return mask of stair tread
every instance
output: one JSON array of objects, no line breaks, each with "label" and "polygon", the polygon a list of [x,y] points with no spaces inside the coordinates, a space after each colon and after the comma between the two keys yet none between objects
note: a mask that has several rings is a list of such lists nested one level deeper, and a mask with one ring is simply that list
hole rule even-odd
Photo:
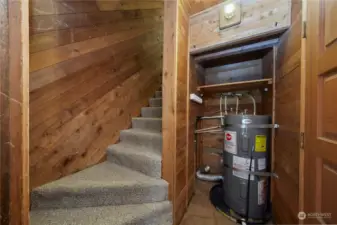
[{"label": "stair tread", "polygon": [[147,148],[155,152],[161,152],[162,150],[162,141],[163,139],[161,131],[157,130],[134,128],[131,129],[120,131],[120,142],[128,144],[137,145]]},{"label": "stair tread", "polygon": [[136,128],[132,128],[130,129],[122,130],[121,133],[130,133],[140,135],[147,135],[157,137],[162,137],[162,133],[158,131],[149,130]]},{"label": "stair tread", "polygon": [[149,103],[150,106],[153,107],[161,107],[162,105],[162,98],[158,98],[154,97],[155,98],[150,98]]},{"label": "stair tread", "polygon": [[160,179],[156,179],[145,175],[136,171],[131,170],[125,167],[120,166],[107,161],[66,177],[60,179],[37,188],[33,191],[45,191],[49,192],[55,189],[75,190],[78,191],[82,188],[98,188],[124,185],[141,185],[139,184],[148,185],[167,185],[166,181]]},{"label": "stair tread", "polygon": [[[131,118],[136,128],[121,131],[121,135],[126,138],[119,143],[109,146],[107,152],[109,160],[34,189],[31,194],[31,204],[30,220],[32,225],[72,224],[77,225],[92,225],[97,224],[106,225],[110,224],[119,225],[172,225],[172,205],[167,199],[168,183],[161,178],[161,163],[162,159],[161,152],[156,150],[161,148],[162,135],[161,131],[162,91],[156,91],[155,96],[149,100],[154,102],[150,107],[143,107],[148,116]],[[143,174],[143,170],[142,163],[148,166]],[[135,168],[127,168],[131,163]],[[118,161],[113,161],[110,157],[114,157]]]},{"label": "stair tread", "polygon": [[162,118],[162,107],[143,107],[141,110],[141,116],[144,118]]},{"label": "stair tread", "polygon": [[158,202],[167,200],[167,191],[168,185],[166,181],[159,178],[152,177],[116,164],[107,161],[69,176],[60,179],[37,188],[32,191],[31,196],[31,209],[67,208],[94,207],[108,205],[116,205],[139,204],[145,203]]},{"label": "stair tread", "polygon": [[154,98],[149,98],[152,100],[162,100],[162,97],[152,97]]},{"label": "stair tread", "polygon": [[[171,205],[167,200],[162,202],[129,205],[113,206],[87,207],[88,208],[61,209],[34,210],[30,212],[30,217],[31,224],[47,225],[52,224],[61,224],[84,225],[94,225],[98,224],[103,225],[113,224],[116,225],[137,224],[141,225],[141,224],[171,224],[168,218],[171,218]],[[157,221],[154,223],[153,218],[156,217],[163,222]]]},{"label": "stair tread", "polygon": [[143,109],[158,109],[162,110],[162,106],[150,106],[146,107],[143,107]]},{"label": "stair tread", "polygon": [[145,120],[158,121],[162,121],[162,118],[150,117],[135,117],[131,119],[136,120]]},{"label": "stair tread", "polygon": [[109,146],[107,151],[109,152],[113,152],[114,151],[119,154],[130,155],[136,155],[148,157],[156,160],[160,160],[161,162],[162,158],[161,155],[152,151],[147,148],[135,145],[134,145],[121,142],[120,143],[112,145]]},{"label": "stair tread", "polygon": [[131,144],[125,142],[121,142],[114,145],[109,146],[107,152],[107,156],[108,161],[115,163],[119,165],[127,167],[133,170],[138,171],[151,177],[161,178],[161,174],[162,160],[161,153],[159,150],[158,152],[148,147],[142,147],[141,145]]}]

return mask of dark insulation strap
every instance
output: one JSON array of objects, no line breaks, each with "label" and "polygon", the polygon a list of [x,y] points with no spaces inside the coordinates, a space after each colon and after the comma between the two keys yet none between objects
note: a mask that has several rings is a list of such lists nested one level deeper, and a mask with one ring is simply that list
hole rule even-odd
[{"label": "dark insulation strap", "polygon": [[264,128],[266,129],[279,128],[279,125],[277,124],[226,124],[225,127],[229,127],[246,128]]},{"label": "dark insulation strap", "polygon": [[225,164],[224,166],[232,170],[242,172],[256,176],[267,177],[272,177],[279,178],[277,174],[275,173],[269,172],[265,172],[251,171],[240,169],[232,167],[228,166],[230,165]]}]

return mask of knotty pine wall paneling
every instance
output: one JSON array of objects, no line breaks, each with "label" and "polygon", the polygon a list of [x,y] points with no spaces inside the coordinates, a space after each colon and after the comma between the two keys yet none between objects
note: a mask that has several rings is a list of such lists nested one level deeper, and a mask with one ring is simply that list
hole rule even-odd
[{"label": "knotty pine wall paneling", "polygon": [[265,0],[259,1],[244,0],[240,1],[242,18],[240,24],[221,30],[219,30],[219,11],[222,10],[225,3],[216,5],[192,16],[191,19],[191,35],[190,52],[193,54],[198,54],[203,52],[210,51],[220,48],[244,42],[249,42],[284,32],[291,25],[291,13],[290,8],[291,4],[291,0]]},{"label": "knotty pine wall paneling", "polygon": [[[200,121],[196,124],[197,123],[196,118],[203,115],[204,108],[204,104],[199,104],[192,101],[188,100],[187,108],[188,116],[188,138],[187,142],[188,148],[187,162],[186,164],[188,168],[188,200],[190,200],[194,193],[195,189],[195,175],[196,169],[200,167],[202,162],[201,150],[202,142],[202,135],[198,135],[195,143],[195,136],[194,132],[197,124],[198,129],[200,129],[202,125]],[[189,68],[188,87],[189,89],[187,98],[189,98],[189,94],[193,93],[198,94],[197,87],[205,84],[205,75],[203,67],[195,63],[193,57],[190,57]],[[198,147],[196,150],[196,146]]]},{"label": "knotty pine wall paneling", "polygon": [[188,1],[190,5],[191,10],[190,11],[190,15],[192,15],[199,12],[204,10],[215,5],[223,2],[223,0],[188,0]]},{"label": "knotty pine wall paneling", "polygon": [[[128,1],[93,1],[79,0],[75,1],[43,0],[31,0],[30,9],[30,148],[30,166],[31,188],[33,188],[68,175],[105,160],[106,148],[119,140],[119,131],[128,128],[131,123],[131,117],[138,116],[142,107],[148,105],[148,100],[161,85],[163,29],[163,3],[159,1],[152,4],[146,1],[140,1],[134,4]],[[107,2],[119,4],[112,5]]]},{"label": "knotty pine wall paneling", "polygon": [[[270,87],[266,90],[263,88],[260,90],[262,94],[262,113],[265,115],[272,115],[273,107],[273,89],[274,88]],[[262,68],[263,74],[265,78],[272,78],[273,74],[274,64],[274,55],[273,50],[270,50],[267,54],[263,56],[262,61]]]},{"label": "knotty pine wall paneling", "polygon": [[196,77],[193,66],[191,69],[189,53],[189,17],[191,10],[188,0],[176,0],[174,1],[165,1],[164,38],[163,91],[163,172],[162,177],[169,182],[169,196],[173,204],[174,220],[174,224],[179,224],[182,219],[187,207],[190,198],[194,192],[195,160],[194,144],[192,137],[194,129],[190,129],[194,124],[193,118],[198,112],[198,108],[190,103],[189,96],[190,92],[195,92],[197,85],[197,81],[190,81]]},{"label": "knotty pine wall paneling", "polygon": [[[256,79],[262,79],[263,76],[262,63],[261,59],[241,62],[205,68],[205,84],[218,84],[222,83]],[[208,134],[206,133],[201,135],[202,137],[202,142],[200,150],[202,155],[202,164],[210,166],[213,173],[222,173],[222,167],[220,164],[220,156],[213,153],[221,153],[224,148],[224,134]],[[220,96],[218,95],[212,96],[205,96],[204,101],[204,105],[203,116],[211,116],[220,115],[219,106]],[[253,111],[253,105],[251,100],[247,98],[242,98],[239,103],[239,112],[243,112],[246,108],[251,114]],[[257,104],[257,114],[261,114],[263,105],[262,102],[261,94],[257,89],[252,92],[256,100]],[[221,125],[219,120],[204,120],[201,122],[203,128]],[[228,111],[233,110],[235,114],[236,98],[228,98]]]},{"label": "knotty pine wall paneling", "polygon": [[0,6],[0,225],[29,225],[29,126],[28,122],[29,118],[29,48],[28,50],[29,42],[28,19],[29,10],[27,1],[23,0],[19,1],[1,1]]},{"label": "knotty pine wall paneling", "polygon": [[203,106],[190,102],[189,97],[189,93],[195,93],[198,85],[204,85],[204,80],[200,78],[200,73],[192,59],[189,55],[189,35],[190,31],[189,16],[213,4],[218,1],[174,0],[172,1],[165,1],[164,12],[164,46],[163,69],[163,134],[164,138],[163,143],[163,168],[162,177],[169,182],[169,196],[173,203],[174,217],[174,224],[179,224],[186,210],[188,203],[194,192],[195,174],[196,166],[200,164],[200,158],[196,155],[194,143],[194,133],[196,116],[202,115]]}]

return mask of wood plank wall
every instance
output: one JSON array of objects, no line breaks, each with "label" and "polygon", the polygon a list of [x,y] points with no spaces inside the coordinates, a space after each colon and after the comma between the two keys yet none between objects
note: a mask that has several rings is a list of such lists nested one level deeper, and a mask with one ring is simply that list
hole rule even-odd
[{"label": "wood plank wall", "polygon": [[[263,76],[262,63],[261,59],[254,60],[230,64],[207,68],[205,68],[205,80],[206,84],[217,84],[221,83],[257,79],[262,79]],[[221,134],[206,134],[208,133],[202,135],[202,141],[200,150],[202,155],[202,164],[211,166],[211,172],[218,173],[222,172],[222,167],[220,164],[220,157],[214,153],[222,152],[224,147],[224,136]],[[210,96],[205,99],[203,115],[208,116],[220,115],[219,110],[219,106],[220,96]],[[239,110],[242,111],[246,108],[252,114],[253,108],[251,100],[247,98],[240,100]],[[257,101],[257,112],[258,114],[262,113],[262,99],[259,91],[254,91],[253,94]],[[220,125],[220,120],[205,120],[201,122],[203,128],[205,128]],[[233,109],[235,112],[236,103],[236,99],[231,97],[228,101],[228,110]]]},{"label": "wood plank wall", "polygon": [[297,215],[299,211],[299,171],[300,137],[300,107],[301,63],[301,2],[298,0],[293,0],[292,11],[292,26],[283,36],[280,42],[277,53],[276,72],[276,123],[280,124],[280,128],[276,130],[274,157],[275,160],[274,165],[275,172],[279,175],[279,179],[275,179],[273,198],[273,211],[276,224],[293,224],[298,223]]},{"label": "wood plank wall", "polygon": [[[188,100],[188,119],[189,117],[188,126],[188,138],[187,142],[188,148],[187,167],[188,165],[188,200],[190,200],[194,193],[195,175],[196,169],[201,166],[202,161],[202,157],[199,150],[201,146],[202,141],[202,137],[199,135],[196,137],[194,133],[197,124],[198,128],[202,128],[200,123],[196,124],[196,118],[203,115],[204,106],[194,102]],[[188,93],[189,93],[187,97],[189,97],[189,94],[194,93],[198,94],[197,87],[205,84],[204,79],[204,72],[203,68],[197,65],[191,56],[190,60],[189,82],[189,89]],[[196,144],[195,140],[197,142],[197,146]],[[195,148],[198,147],[198,149]]]},{"label": "wood plank wall", "polygon": [[174,224],[179,224],[186,210],[188,203],[194,192],[195,170],[197,162],[194,147],[194,130],[196,115],[200,115],[201,106],[189,102],[189,94],[195,92],[202,81],[197,79],[199,73],[193,62],[189,58],[189,16],[193,11],[193,7],[188,0],[174,0],[172,1],[165,1],[164,38],[163,91],[163,136],[165,137],[163,141],[163,177],[170,184],[169,189],[169,196],[173,203],[174,217]]},{"label": "wood plank wall", "polygon": [[200,69],[196,68],[194,63],[193,58],[189,59],[189,16],[215,4],[219,3],[219,1],[176,0],[172,1],[165,1],[164,38],[163,91],[163,136],[165,137],[163,143],[163,178],[167,180],[169,184],[169,196],[173,203],[174,217],[174,224],[179,224],[186,210],[188,203],[194,192],[195,173],[196,167],[200,165],[203,158],[195,153],[194,137],[195,117],[203,114],[203,107],[189,101],[189,94],[196,92],[198,86],[204,84],[204,80],[200,78]]},{"label": "wood plank wall", "polygon": [[[270,50],[267,54],[263,56],[262,61],[262,71],[265,78],[272,78],[273,74],[274,62],[274,57],[273,50]],[[260,91],[264,94],[262,94],[262,107],[261,112],[266,115],[272,115],[273,107],[272,108],[273,102],[273,89],[274,88],[270,87],[267,92],[263,90]]]},{"label": "wood plank wall", "polygon": [[189,102],[189,94],[196,92],[198,86],[203,84],[203,80],[198,78],[200,73],[193,62],[193,58],[189,59],[189,16],[206,8],[214,4],[218,3],[218,0],[207,1],[189,0],[175,0],[171,1],[165,1],[164,14],[165,12],[164,27],[164,42],[163,77],[163,136],[165,137],[163,143],[163,178],[169,182],[169,196],[173,203],[174,217],[174,224],[179,224],[186,210],[188,203],[194,192],[195,173],[196,165],[200,164],[201,159],[195,155],[194,135],[195,119],[197,115],[202,115],[202,106]]},{"label": "wood plank wall", "polygon": [[[195,140],[194,132],[196,125],[196,117],[204,115],[204,104],[200,105],[192,102],[189,105],[189,127],[188,134],[189,138],[188,143],[188,156],[189,161],[188,164],[189,170],[188,168],[189,185],[188,198],[190,199],[194,192],[195,173],[196,169],[200,167],[204,162],[209,162],[209,160],[205,159],[205,156],[202,152],[203,135],[198,135],[197,139],[198,145],[197,143],[198,149],[195,149],[195,145],[194,138]],[[200,66],[195,64],[191,56],[190,62],[190,66],[189,81],[190,81],[189,90],[190,93],[197,93],[197,87],[200,86],[205,85],[205,73],[204,69]],[[199,0],[188,0],[190,8],[189,14],[190,16],[222,2],[224,0],[209,0],[205,1]],[[202,128],[202,125],[199,121],[198,128]],[[211,157],[211,160],[217,157]],[[211,162],[210,165],[214,165]]]},{"label": "wood plank wall", "polygon": [[113,1],[79,0],[75,1],[61,0],[31,0],[30,9],[30,139],[30,167],[31,187],[33,188],[96,164],[105,159],[107,146],[118,141],[120,130],[128,128],[131,123],[131,117],[139,115],[141,107],[148,104],[148,100],[161,85],[162,57],[163,1],[131,1],[127,0]]},{"label": "wood plank wall", "polygon": [[270,0],[258,1],[240,0],[242,17],[240,24],[221,30],[219,30],[219,25],[220,21],[219,12],[222,8],[224,4],[219,4],[200,13],[194,15],[191,19],[191,39],[190,48],[192,54],[198,54],[205,51],[210,51],[219,47],[223,47],[245,41],[250,41],[283,32],[290,26],[290,10],[291,0]]},{"label": "wood plank wall", "polygon": [[169,197],[173,204],[173,212],[174,224],[179,224],[186,210],[188,199],[188,178],[187,167],[188,157],[187,159],[188,149],[187,143],[188,135],[187,105],[188,77],[188,42],[189,20],[187,6],[185,0],[177,0],[173,1],[165,1],[164,14],[164,43],[163,86],[163,136],[165,137],[163,140],[163,178],[169,182]]},{"label": "wood plank wall", "polygon": [[188,0],[189,3],[191,8],[190,13],[190,15],[192,15],[199,12],[204,10],[215,5],[223,2],[223,0]]},{"label": "wood plank wall", "polygon": [[29,149],[28,124],[29,114],[28,110],[29,106],[29,79],[28,75],[29,63],[29,51],[28,47],[29,43],[28,18],[28,1],[1,1],[0,4],[0,225],[29,225]]},{"label": "wood plank wall", "polygon": [[236,82],[249,80],[253,80],[262,79],[262,59],[257,59],[255,60],[245,61],[236,63],[228,64],[222,63],[224,64],[216,67],[205,68],[205,79],[206,85],[217,84],[229,82]]}]

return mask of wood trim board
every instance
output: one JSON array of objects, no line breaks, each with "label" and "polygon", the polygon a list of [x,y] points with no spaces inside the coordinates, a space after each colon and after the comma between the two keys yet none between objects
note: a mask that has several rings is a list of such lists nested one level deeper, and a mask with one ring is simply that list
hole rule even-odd
[{"label": "wood trim board", "polygon": [[198,91],[206,95],[208,94],[217,93],[221,93],[235,91],[246,90],[259,89],[257,88],[267,87],[267,86],[272,84],[273,82],[273,78],[269,78],[267,79],[251,80],[247,81],[235,82],[230,82],[221,84],[217,84],[201,86],[198,87]]},{"label": "wood trim board", "polygon": [[240,24],[223,30],[219,30],[219,12],[226,3],[222,3],[207,9],[201,12],[196,14],[191,17],[191,34],[190,53],[194,55],[220,48],[240,43],[257,40],[260,38],[264,38],[284,32],[291,24],[291,0],[265,0],[255,1],[241,0],[242,16],[242,20]]},{"label": "wood trim board", "polygon": [[29,33],[28,26],[29,16],[28,1],[24,0],[18,1],[5,1],[1,3],[0,16],[0,71],[1,75],[0,80],[0,161],[0,224],[3,225],[29,225]]}]

